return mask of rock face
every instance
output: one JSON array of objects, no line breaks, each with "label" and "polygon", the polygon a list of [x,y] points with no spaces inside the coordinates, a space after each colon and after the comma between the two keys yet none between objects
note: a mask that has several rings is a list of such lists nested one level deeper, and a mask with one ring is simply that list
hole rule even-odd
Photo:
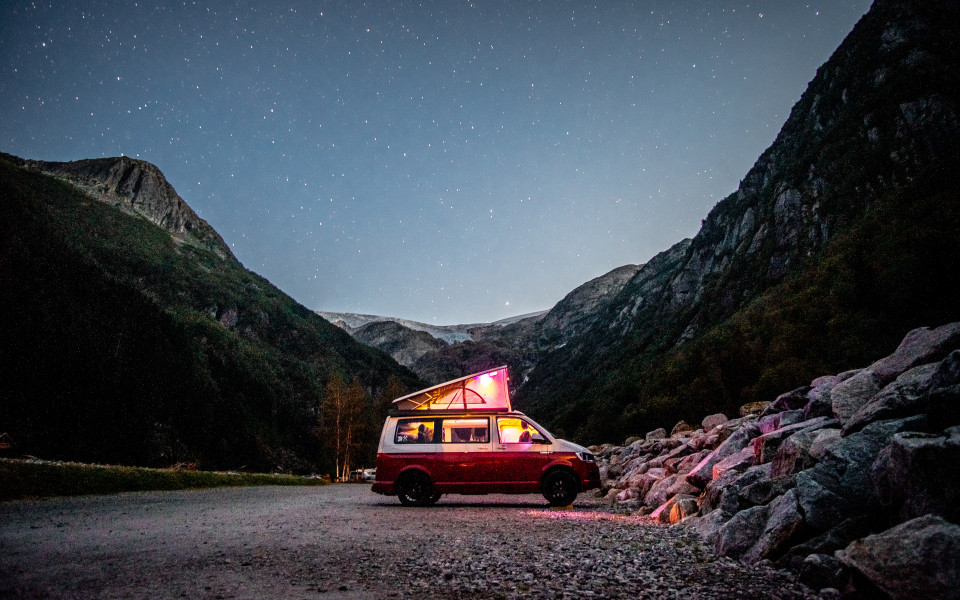
[{"label": "rock face", "polygon": [[[696,531],[720,553],[749,563],[768,558],[796,571],[807,585],[868,595],[879,591],[894,598],[935,597],[956,598],[960,589],[960,526],[960,367],[960,322],[911,331],[896,352],[859,371],[822,377],[768,405],[761,416],[751,415],[719,423],[715,415],[703,420],[711,429],[680,430],[667,437],[664,429],[634,439],[630,445],[593,447],[600,458],[603,494],[624,506]],[[831,415],[815,416],[811,408],[832,390],[835,401],[840,387],[843,402],[833,402]],[[687,471],[664,469],[691,457],[697,462]],[[697,497],[695,510],[689,499]]]},{"label": "rock face", "polygon": [[400,364],[407,366],[413,365],[420,357],[429,352],[447,346],[447,343],[426,332],[413,330],[393,321],[376,321],[364,325],[353,331],[347,330],[355,339],[365,344],[379,349],[387,353]]},{"label": "rock face", "polygon": [[[640,269],[640,265],[626,265],[615,269],[580,286],[568,294],[550,310],[507,322],[431,328],[430,332],[416,330],[421,324],[400,320],[377,320],[353,327],[344,322],[342,327],[357,340],[386,352],[401,364],[410,368],[426,381],[437,383],[489,368],[507,364],[511,367],[511,388],[514,392],[523,385],[525,375],[536,363],[537,357],[574,339],[594,323],[601,313],[600,307],[618,292]],[[337,314],[320,312],[321,316],[336,321]]]},{"label": "rock face", "polygon": [[31,168],[70,181],[100,201],[116,206],[129,213],[142,216],[170,232],[178,240],[199,245],[222,257],[233,256],[229,248],[217,232],[201,218],[183,201],[156,166],[145,161],[122,157],[100,159],[89,159],[67,162],[24,161]]}]

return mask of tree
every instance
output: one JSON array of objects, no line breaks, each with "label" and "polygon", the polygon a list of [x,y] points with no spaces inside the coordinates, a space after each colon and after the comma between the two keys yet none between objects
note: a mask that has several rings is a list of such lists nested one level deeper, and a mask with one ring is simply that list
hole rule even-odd
[{"label": "tree", "polygon": [[348,475],[351,461],[361,451],[365,426],[364,420],[369,401],[363,388],[355,379],[349,386],[338,372],[327,383],[324,396],[321,400],[319,423],[317,433],[322,438],[325,448],[333,455],[335,468],[335,478],[342,479]]}]

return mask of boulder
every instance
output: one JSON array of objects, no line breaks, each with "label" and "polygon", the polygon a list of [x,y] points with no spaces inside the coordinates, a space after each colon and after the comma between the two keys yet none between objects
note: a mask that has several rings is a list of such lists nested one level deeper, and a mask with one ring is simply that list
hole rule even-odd
[{"label": "boulder", "polygon": [[879,503],[870,480],[870,471],[881,450],[888,445],[894,434],[904,431],[915,431],[925,427],[926,419],[923,415],[904,419],[876,422],[849,436],[841,438],[828,446],[815,466],[797,474],[797,487],[800,504],[807,518],[807,523],[817,531],[825,531],[851,515],[869,512],[879,507]]},{"label": "boulder", "polygon": [[655,482],[644,497],[644,503],[649,506],[658,507],[677,494],[700,494],[700,489],[695,487],[688,483],[683,475],[670,475]]},{"label": "boulder", "polygon": [[655,483],[661,479],[664,475],[659,475],[649,472],[633,476],[627,481],[628,489],[633,491],[632,497],[639,498],[644,498]]},{"label": "boulder", "polygon": [[808,400],[807,394],[812,389],[808,385],[780,395],[764,410],[763,414],[767,415],[784,411],[797,409],[801,409],[807,404]]},{"label": "boulder", "polygon": [[[721,501],[723,494],[733,489],[733,484],[743,473],[743,469],[739,470],[729,469],[709,482],[699,497],[700,511],[703,516],[717,508]],[[740,508],[735,492],[729,492],[733,502],[729,503],[732,508],[731,514]]]},{"label": "boulder", "polygon": [[692,470],[687,475],[687,481],[701,489],[712,479],[713,466],[725,458],[742,450],[748,445],[750,441],[760,433],[759,428],[754,420],[746,421],[717,448],[705,458]]},{"label": "boulder", "polygon": [[733,470],[741,472],[754,464],[754,451],[752,446],[747,446],[740,451],[725,458],[714,465],[712,469],[712,478],[715,479],[720,477],[729,470]]},{"label": "boulder", "polygon": [[707,416],[701,421],[701,426],[706,433],[729,420],[723,413],[716,413]]},{"label": "boulder", "polygon": [[770,464],[752,466],[731,480],[720,492],[720,496],[716,508],[733,515],[738,511],[754,506],[746,497],[745,490],[756,483],[770,479]]},{"label": "boulder", "polygon": [[936,598],[942,600],[960,600],[960,527],[938,516],[926,515],[903,523],[879,534],[868,536],[851,544],[846,548],[837,552],[836,556],[843,565],[855,571],[893,600],[923,598]]},{"label": "boulder", "polygon": [[779,447],[785,439],[800,431],[810,431],[839,425],[838,421],[829,417],[819,417],[813,420],[782,427],[769,433],[758,436],[751,441],[755,457],[755,462],[759,464],[772,461]]},{"label": "boulder", "polygon": [[894,380],[903,373],[916,366],[928,363],[940,361],[952,351],[960,348],[960,321],[932,329],[927,327],[920,328],[910,331],[893,354],[874,363],[869,368],[883,385]]},{"label": "boulder", "polygon": [[768,401],[758,401],[745,404],[740,407],[739,411],[740,417],[754,416],[758,416],[762,414],[771,403]]},{"label": "boulder", "polygon": [[738,495],[741,506],[759,505],[768,503],[796,487],[796,475],[783,475],[778,477],[771,477],[763,478],[744,487],[738,492]]},{"label": "boulder", "polygon": [[769,504],[768,516],[762,532],[758,537],[755,543],[739,557],[746,562],[754,562],[767,558],[774,558],[785,552],[798,529],[802,526],[804,519],[800,511],[795,490],[790,490]]},{"label": "boulder", "polygon": [[841,433],[839,429],[828,428],[819,430],[815,433],[815,437],[809,449],[810,454],[813,458],[818,460],[826,451],[828,447],[841,438]]},{"label": "boulder", "polygon": [[838,378],[837,381],[832,383],[828,386],[822,386],[813,388],[808,394],[808,401],[803,409],[803,421],[822,416],[833,416],[831,391],[839,382]]},{"label": "boulder", "polygon": [[675,524],[687,516],[691,516],[696,513],[698,509],[696,499],[693,495],[679,494],[674,496],[658,507],[650,514],[650,519],[655,522],[663,524]]},{"label": "boulder", "polygon": [[877,532],[884,527],[879,526],[875,518],[863,514],[844,520],[827,531],[793,547],[782,557],[777,561],[781,565],[799,571],[804,558],[811,554],[827,554],[832,556],[836,551],[844,548],[855,540]]},{"label": "boulder", "polygon": [[668,522],[671,524],[676,524],[688,518],[698,514],[698,503],[695,497],[687,495],[678,495],[671,499],[674,502],[670,509]]},{"label": "boulder", "polygon": [[663,428],[659,428],[647,433],[644,439],[648,441],[653,440],[658,440],[663,439],[668,437],[666,430]]},{"label": "boulder", "polygon": [[745,555],[756,543],[762,534],[769,518],[771,508],[767,505],[753,507],[737,512],[725,523],[720,527],[715,544],[716,551],[720,554],[738,559]]},{"label": "boulder", "polygon": [[720,530],[730,519],[732,515],[719,510],[714,510],[703,516],[691,518],[683,521],[680,526],[689,528],[699,534],[704,543],[715,548],[718,539]]},{"label": "boulder", "polygon": [[960,521],[960,427],[952,427],[942,435],[937,435],[908,432],[895,434],[890,443],[880,454],[872,466],[871,476],[876,494],[883,506],[904,521],[927,514],[935,514],[955,522]]},{"label": "boulder", "polygon": [[845,421],[842,434],[846,435],[860,430],[866,425],[875,421],[900,418],[925,412],[926,399],[933,375],[937,370],[937,364],[929,364],[915,367],[903,373],[893,382],[887,385]]},{"label": "boulder", "polygon": [[678,434],[683,433],[692,432],[696,429],[689,424],[682,420],[675,425],[671,431],[670,436],[672,437]]},{"label": "boulder", "polygon": [[[822,429],[812,430],[804,429],[794,433],[785,439],[778,447],[772,461],[771,473],[774,477],[782,475],[794,474],[813,466],[819,457],[814,457],[810,450],[817,438],[821,435]],[[835,429],[838,436],[840,431]]]},{"label": "boulder", "polygon": [[710,450],[702,450],[686,456],[679,459],[679,462],[674,466],[676,474],[686,474],[691,470],[711,452]]},{"label": "boulder", "polygon": [[843,584],[840,576],[841,562],[832,555],[822,554],[810,554],[804,558],[797,569],[797,578],[799,582],[814,590],[821,590],[825,588],[835,589]]},{"label": "boulder", "polygon": [[866,369],[835,386],[831,392],[831,400],[832,412],[840,421],[844,423],[882,389],[881,380],[872,370]]},{"label": "boulder", "polygon": [[786,410],[766,415],[760,418],[758,424],[762,433],[766,434],[786,426],[798,423],[805,420],[803,409],[796,409],[794,410]]},{"label": "boulder", "polygon": [[926,400],[926,408],[932,422],[944,427],[956,425],[960,425],[960,350],[955,350],[946,358],[938,364],[937,371],[932,375],[930,383],[930,391]]}]

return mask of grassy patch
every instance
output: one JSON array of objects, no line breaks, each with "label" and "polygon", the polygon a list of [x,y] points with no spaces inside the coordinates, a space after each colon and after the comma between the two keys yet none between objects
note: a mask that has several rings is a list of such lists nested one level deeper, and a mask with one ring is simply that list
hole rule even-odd
[{"label": "grassy patch", "polygon": [[63,462],[42,462],[23,460],[0,459],[0,501],[25,498],[94,494],[104,494],[136,491],[175,490],[235,486],[278,485],[324,485],[323,479],[290,475],[255,473],[237,473],[97,465]]}]

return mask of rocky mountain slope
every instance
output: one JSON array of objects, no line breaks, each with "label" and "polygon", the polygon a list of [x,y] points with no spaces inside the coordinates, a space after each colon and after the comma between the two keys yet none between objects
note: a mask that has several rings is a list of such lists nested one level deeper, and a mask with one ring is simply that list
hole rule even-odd
[{"label": "rocky mountain slope", "polygon": [[219,235],[185,204],[154,165],[126,158],[85,160],[72,163],[45,163],[1,155],[0,160],[0,332],[0,429],[14,445],[10,452],[59,459],[159,466],[181,463],[209,468],[311,471],[330,467],[323,441],[328,434],[318,427],[325,387],[334,375],[360,383],[372,399],[389,383],[392,392],[423,387],[413,374],[382,353],[360,344],[237,262]]},{"label": "rocky mountain slope", "polygon": [[663,428],[626,440],[622,446],[593,447],[600,458],[603,490],[610,500],[659,521],[693,529],[719,553],[747,563],[770,560],[797,573],[800,581],[824,594],[852,598],[957,598],[960,567],[955,556],[960,547],[960,472],[960,322],[933,328],[920,328],[909,333],[893,353],[864,368],[822,376],[771,401],[745,405],[734,420],[720,413],[704,417],[699,428],[680,421],[669,434]]},{"label": "rocky mountain slope", "polygon": [[561,346],[587,329],[599,312],[598,307],[616,294],[641,268],[637,265],[625,265],[577,287],[549,311],[524,315],[485,324],[435,326],[394,318],[326,312],[317,313],[348,331],[357,340],[386,352],[403,365],[409,367],[427,382],[438,383],[504,364],[511,366],[511,389],[515,391],[522,386],[526,372],[536,364],[537,358],[546,349]]},{"label": "rocky mountain slope", "polygon": [[608,302],[600,303],[583,332],[539,357],[515,403],[567,436],[590,442],[714,409],[730,410],[750,400],[759,400],[824,371],[866,362],[913,327],[960,318],[960,281],[950,263],[958,258],[958,209],[953,178],[960,164],[960,51],[953,27],[958,23],[958,4],[878,0],[810,83],[771,147],[765,151],[734,192],[711,211],[698,234],[653,258]]}]

